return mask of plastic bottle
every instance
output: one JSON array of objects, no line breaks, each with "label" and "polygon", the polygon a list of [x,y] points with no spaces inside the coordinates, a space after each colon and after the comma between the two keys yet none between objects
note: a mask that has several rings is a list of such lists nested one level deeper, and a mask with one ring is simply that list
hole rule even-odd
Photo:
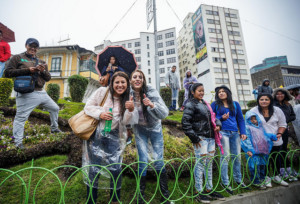
[{"label": "plastic bottle", "polygon": [[[105,123],[104,131],[105,133],[109,133],[111,131],[112,121],[113,120],[106,120]],[[109,112],[112,113],[112,108],[109,108]]]}]

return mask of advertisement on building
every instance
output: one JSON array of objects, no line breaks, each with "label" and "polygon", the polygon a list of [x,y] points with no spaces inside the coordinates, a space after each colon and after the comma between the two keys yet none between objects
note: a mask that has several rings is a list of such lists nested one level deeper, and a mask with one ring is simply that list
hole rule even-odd
[{"label": "advertisement on building", "polygon": [[197,65],[199,63],[206,58],[207,58],[207,49],[206,45],[204,29],[202,13],[201,12],[201,8],[200,6],[192,17],[193,30],[194,40],[195,49],[196,55],[196,61]]}]

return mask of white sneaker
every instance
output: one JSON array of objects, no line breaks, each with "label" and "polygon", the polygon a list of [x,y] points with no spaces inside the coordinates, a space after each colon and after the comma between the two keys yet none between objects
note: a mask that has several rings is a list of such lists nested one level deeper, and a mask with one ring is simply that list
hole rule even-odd
[{"label": "white sneaker", "polygon": [[286,186],[286,188],[289,184],[283,180],[280,176],[275,176],[273,179],[273,181],[283,186]]},{"label": "white sneaker", "polygon": [[290,176],[289,179],[289,181],[292,181],[290,182],[294,181],[298,181],[298,178],[294,177],[295,176]]},{"label": "white sneaker", "polygon": [[271,178],[267,176],[265,180],[265,186],[268,188],[272,188],[271,179]]},{"label": "white sneaker", "polygon": [[260,190],[265,190],[267,188],[265,184],[260,184],[259,186]]}]

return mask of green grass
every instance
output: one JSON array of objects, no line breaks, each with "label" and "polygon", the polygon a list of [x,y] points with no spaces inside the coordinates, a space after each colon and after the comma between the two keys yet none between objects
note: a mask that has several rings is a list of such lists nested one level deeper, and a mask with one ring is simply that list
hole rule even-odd
[{"label": "green grass", "polygon": [[174,115],[170,115],[165,119],[176,121],[181,123],[182,118],[183,114],[183,112],[177,111],[171,111],[169,112],[173,114]]}]

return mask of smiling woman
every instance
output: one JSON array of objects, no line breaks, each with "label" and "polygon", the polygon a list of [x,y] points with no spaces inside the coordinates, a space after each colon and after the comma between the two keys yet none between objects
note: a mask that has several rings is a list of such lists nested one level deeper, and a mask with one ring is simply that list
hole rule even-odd
[{"label": "smiling woman", "polygon": [[[85,166],[94,164],[104,166],[111,165],[104,170],[100,167],[96,166],[85,168],[88,178],[84,178],[87,188],[87,193],[88,203],[92,203],[97,200],[97,188],[106,188],[110,189],[110,196],[113,202],[111,203],[117,202],[120,197],[121,180],[122,178],[120,174],[123,155],[126,143],[127,135],[126,125],[133,123],[136,116],[133,103],[129,101],[129,77],[123,72],[116,72],[112,77],[111,85],[108,87],[109,91],[107,98],[102,107],[100,105],[106,93],[107,89],[106,87],[100,87],[88,100],[85,106],[84,110],[86,114],[100,121],[95,132],[92,135],[89,140],[83,142],[83,160],[82,165]],[[106,186],[105,177],[111,178],[110,182]],[[99,182],[100,175],[102,175],[101,184]],[[117,189],[115,194],[113,188]]]}]

